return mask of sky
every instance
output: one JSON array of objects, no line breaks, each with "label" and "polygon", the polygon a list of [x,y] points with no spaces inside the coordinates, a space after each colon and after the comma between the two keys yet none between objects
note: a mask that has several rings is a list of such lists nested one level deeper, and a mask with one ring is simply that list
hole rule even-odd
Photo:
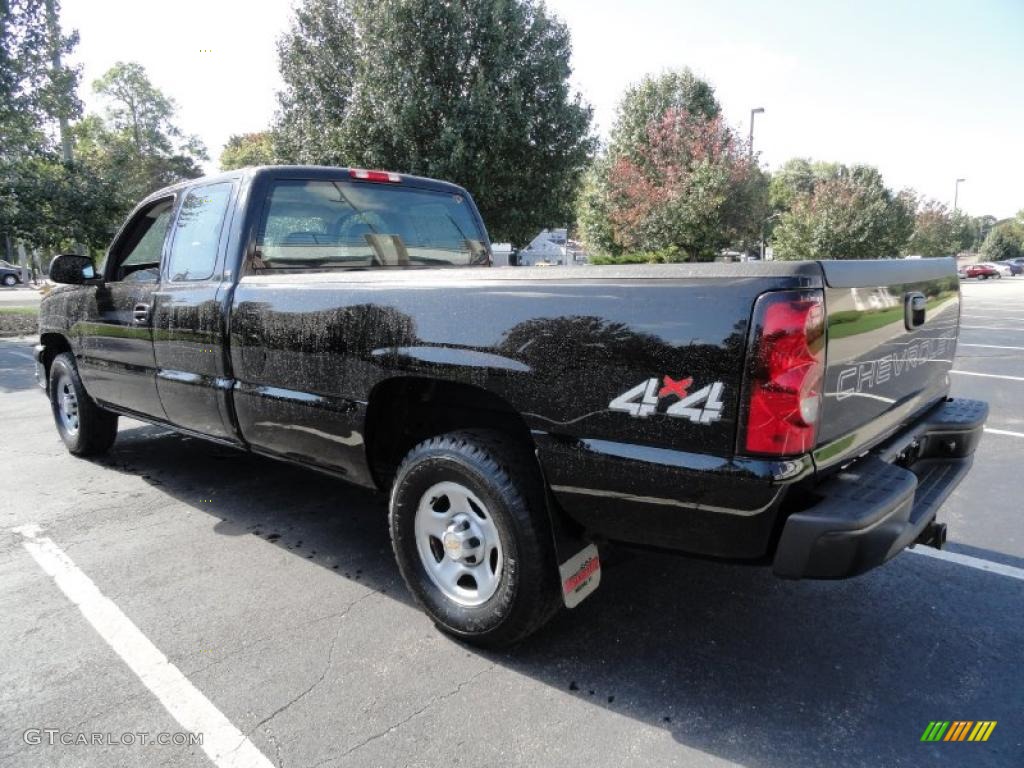
[{"label": "sky", "polygon": [[[573,43],[573,85],[594,108],[596,128],[606,138],[623,90],[647,74],[688,66],[714,86],[728,122],[747,133],[750,108],[765,108],[756,118],[754,140],[762,165],[773,170],[792,157],[875,165],[893,189],[910,188],[952,206],[955,180],[961,177],[959,207],[972,215],[1010,216],[1024,207],[1024,0],[861,0],[854,2],[731,0],[548,0],[548,8],[569,26]],[[102,110],[102,104],[91,92],[91,82],[117,61],[137,61],[146,68],[153,82],[179,105],[179,126],[206,142],[214,171],[220,150],[230,135],[264,129],[273,117],[279,85],[275,41],[288,27],[292,0],[180,0],[157,9],[132,0],[62,0],[62,25],[81,34],[73,62],[83,66],[82,96],[88,110]]]}]

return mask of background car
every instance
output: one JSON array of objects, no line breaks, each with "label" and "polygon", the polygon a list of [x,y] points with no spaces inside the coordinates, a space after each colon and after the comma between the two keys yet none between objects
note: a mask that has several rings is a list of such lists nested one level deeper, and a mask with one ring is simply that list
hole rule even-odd
[{"label": "background car", "polygon": [[995,264],[991,263],[979,263],[968,266],[966,270],[966,278],[974,278],[987,279],[991,277],[1001,278],[1004,272],[997,268]]},{"label": "background car", "polygon": [[1003,265],[1009,268],[1011,275],[1018,275],[1024,273],[1024,258],[1013,258],[997,262],[997,265]]},{"label": "background car", "polygon": [[13,287],[21,282],[21,270],[18,268],[7,266],[0,266],[0,285],[8,287]]}]

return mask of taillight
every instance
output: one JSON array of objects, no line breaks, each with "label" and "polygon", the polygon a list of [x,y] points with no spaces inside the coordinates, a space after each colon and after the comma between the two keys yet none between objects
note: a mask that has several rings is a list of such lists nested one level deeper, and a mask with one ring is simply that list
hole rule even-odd
[{"label": "taillight", "polygon": [[815,444],[821,402],[821,388],[825,370],[825,319],[823,295],[818,291],[788,291],[761,295],[755,305],[748,372],[744,446],[746,452],[782,456],[807,453]]},{"label": "taillight", "polygon": [[373,170],[357,169],[349,169],[350,177],[361,180],[376,182],[387,182],[396,183],[401,182],[401,178],[399,174],[390,172]]}]

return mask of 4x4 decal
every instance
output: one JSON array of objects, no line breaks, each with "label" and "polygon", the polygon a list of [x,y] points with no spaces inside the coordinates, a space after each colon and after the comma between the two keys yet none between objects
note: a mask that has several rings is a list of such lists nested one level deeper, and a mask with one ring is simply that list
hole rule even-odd
[{"label": "4x4 decal", "polygon": [[664,410],[665,415],[677,418],[685,418],[696,424],[710,424],[720,419],[723,406],[721,398],[724,388],[723,382],[714,382],[692,393],[688,393],[693,382],[693,378],[683,378],[676,380],[668,376],[660,378],[649,378],[612,400],[608,409],[627,413],[636,418],[645,418],[657,412],[663,398],[674,397],[678,399]]}]

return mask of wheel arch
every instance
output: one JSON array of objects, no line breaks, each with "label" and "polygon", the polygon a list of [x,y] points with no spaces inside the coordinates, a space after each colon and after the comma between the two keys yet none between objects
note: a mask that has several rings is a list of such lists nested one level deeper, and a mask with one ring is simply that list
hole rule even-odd
[{"label": "wheel arch", "polygon": [[47,394],[49,394],[49,378],[51,365],[56,356],[64,352],[73,353],[71,345],[68,339],[63,334],[56,332],[43,332],[40,337],[40,343],[43,347],[43,351],[40,357],[40,360],[44,366],[46,387]]},{"label": "wheel arch", "polygon": [[368,465],[375,482],[381,490],[389,488],[402,458],[419,442],[433,436],[464,429],[481,428],[501,431],[518,440],[535,457],[535,445],[529,429],[521,414],[504,398],[480,386],[430,377],[414,376],[397,376],[378,383],[371,392],[368,401],[364,433]]}]

